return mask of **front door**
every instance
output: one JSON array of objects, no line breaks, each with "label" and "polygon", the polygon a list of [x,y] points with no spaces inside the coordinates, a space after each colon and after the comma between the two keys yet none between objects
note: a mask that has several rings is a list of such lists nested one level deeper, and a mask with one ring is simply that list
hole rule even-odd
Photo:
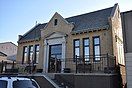
[{"label": "front door", "polygon": [[49,61],[48,72],[53,73],[57,73],[61,72],[61,66],[62,52],[62,44],[58,44],[56,45],[50,45],[49,48]]}]

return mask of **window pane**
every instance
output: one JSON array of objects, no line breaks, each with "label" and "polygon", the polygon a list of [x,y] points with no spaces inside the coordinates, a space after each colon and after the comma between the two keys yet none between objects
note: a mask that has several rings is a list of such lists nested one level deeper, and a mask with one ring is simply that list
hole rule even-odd
[{"label": "window pane", "polygon": [[89,39],[84,39],[84,46],[89,45]]},{"label": "window pane", "polygon": [[75,47],[79,46],[79,40],[75,40]]},{"label": "window pane", "polygon": [[27,60],[27,53],[28,49],[27,46],[24,46],[23,51],[23,58],[22,63],[25,63]]},{"label": "window pane", "polygon": [[30,46],[30,51],[33,51],[33,46]]},{"label": "window pane", "polygon": [[98,60],[100,60],[100,47],[99,46],[95,46],[95,58],[96,62]]},{"label": "window pane", "polygon": [[29,62],[32,63],[33,59],[33,46],[29,46]]},{"label": "window pane", "polygon": [[93,55],[100,55],[100,47],[99,46],[95,46],[95,54]]},{"label": "window pane", "polygon": [[89,47],[85,47],[84,51],[85,49],[84,53],[85,51],[84,55],[86,56],[87,55],[88,57],[89,53]]},{"label": "window pane", "polygon": [[27,62],[27,53],[24,53],[24,63]]},{"label": "window pane", "polygon": [[36,63],[38,63],[39,56],[39,52],[36,52]]},{"label": "window pane", "polygon": [[36,51],[39,51],[39,45],[36,45]]},{"label": "window pane", "polygon": [[35,45],[35,54],[34,63],[38,63],[39,57],[39,45]]},{"label": "window pane", "polygon": [[30,52],[30,62],[32,62],[33,58],[33,52]]},{"label": "window pane", "polygon": [[97,37],[98,38],[94,38],[94,45],[99,44],[99,38]]},{"label": "window pane", "polygon": [[89,47],[85,47],[84,51],[85,49],[84,54],[85,61],[89,61]]},{"label": "window pane", "polygon": [[74,57],[77,57],[75,56],[79,57],[80,55],[80,41],[78,40],[74,40]]},{"label": "window pane", "polygon": [[25,45],[24,50],[24,52],[27,52],[27,47]]},{"label": "window pane", "polygon": [[89,61],[89,39],[88,38],[83,40],[83,44],[84,46],[83,45],[84,49],[83,51],[85,52],[83,52],[85,60],[85,61]]},{"label": "window pane", "polygon": [[51,54],[61,54],[62,52],[62,45],[55,45],[51,46]]},{"label": "window pane", "polygon": [[54,58],[53,59],[57,58],[58,59],[62,59],[62,45],[60,44],[58,45],[51,45],[50,48],[50,57]]},{"label": "window pane", "polygon": [[75,48],[75,57],[76,55],[79,56],[79,48]]},{"label": "window pane", "polygon": [[94,37],[94,53],[95,59],[93,60],[100,60],[100,44],[99,37]]}]

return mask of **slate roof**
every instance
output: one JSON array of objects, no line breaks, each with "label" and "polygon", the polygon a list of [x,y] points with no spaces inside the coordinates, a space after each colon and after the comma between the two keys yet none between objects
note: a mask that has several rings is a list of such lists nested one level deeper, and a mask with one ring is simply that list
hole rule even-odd
[{"label": "slate roof", "polygon": [[[110,17],[110,16],[112,12],[112,9],[115,7],[111,7],[109,8],[108,8],[92,12],[76,16],[71,17],[64,19],[66,20],[70,23],[73,23],[74,25],[74,27],[72,31],[73,32],[77,33],[75,32],[87,31],[92,30],[103,29],[107,29],[109,28],[108,17]],[[40,29],[44,28],[46,24],[45,22],[44,24],[40,24],[31,29],[31,30],[24,35],[23,36],[20,40],[30,40],[32,39],[41,37],[41,33]]]},{"label": "slate roof", "polygon": [[34,27],[25,34],[22,36],[23,37],[19,39],[19,41],[30,40],[36,39],[41,37],[41,33],[40,29],[44,28],[46,24],[46,23],[42,24],[39,24]]},{"label": "slate roof", "polygon": [[109,27],[108,18],[109,17],[110,17],[111,12],[113,8],[112,6],[111,8],[109,8],[93,12],[80,15],[72,17],[65,19],[69,22],[73,22],[74,26],[73,32],[78,32],[88,30],[103,28],[108,28]]}]

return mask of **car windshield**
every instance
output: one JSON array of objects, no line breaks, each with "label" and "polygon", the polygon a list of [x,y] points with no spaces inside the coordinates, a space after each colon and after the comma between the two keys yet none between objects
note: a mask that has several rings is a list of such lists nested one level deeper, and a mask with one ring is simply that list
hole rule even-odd
[{"label": "car windshield", "polygon": [[7,81],[4,80],[0,80],[0,88],[7,88]]},{"label": "car windshield", "polygon": [[33,81],[31,80],[16,80],[18,81],[14,81],[13,84],[13,88],[38,88],[37,84]]}]

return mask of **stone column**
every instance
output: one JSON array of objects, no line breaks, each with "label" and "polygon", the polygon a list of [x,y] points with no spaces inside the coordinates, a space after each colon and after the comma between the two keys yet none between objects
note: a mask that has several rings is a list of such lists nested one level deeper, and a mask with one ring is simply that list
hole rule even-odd
[{"label": "stone column", "polygon": [[43,67],[43,71],[44,73],[48,73],[48,58],[49,48],[47,40],[44,40],[44,58]]},{"label": "stone column", "polygon": [[66,42],[65,37],[63,37],[62,46],[62,61],[61,66],[62,64],[61,68],[61,72],[63,72],[64,67],[65,69],[65,63],[66,65],[65,61],[66,57],[65,55],[66,51]]}]

